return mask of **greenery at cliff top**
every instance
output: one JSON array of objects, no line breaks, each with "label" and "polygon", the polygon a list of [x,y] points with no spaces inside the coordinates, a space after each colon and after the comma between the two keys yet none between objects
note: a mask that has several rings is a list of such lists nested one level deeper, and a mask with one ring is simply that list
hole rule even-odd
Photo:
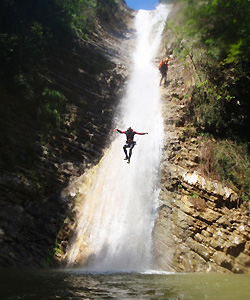
[{"label": "greenery at cliff top", "polygon": [[110,14],[115,14],[119,6],[116,0],[43,0],[44,1],[36,0],[6,0],[0,2],[0,76],[1,84],[0,88],[14,90],[19,89],[23,90],[25,83],[28,87],[32,77],[39,72],[41,68],[45,67],[50,63],[50,59],[62,48],[71,47],[73,41],[79,38],[88,40],[96,29],[98,18],[109,20]]},{"label": "greenery at cliff top", "polygon": [[[182,58],[187,66],[194,70],[196,84],[190,90],[186,97],[189,101],[186,120],[198,128],[199,133],[207,133],[222,141],[215,146],[210,148],[211,153],[206,153],[210,160],[210,172],[218,175],[236,190],[244,200],[250,199],[250,175],[248,171],[250,163],[249,151],[250,133],[250,55],[250,2],[246,0],[184,0],[180,1],[172,1],[180,7],[179,11],[166,26],[166,30],[172,33],[177,40],[174,49],[174,54]],[[169,2],[164,0],[160,2]]]},{"label": "greenery at cliff top", "polygon": [[[22,126],[26,126],[29,132],[35,130],[41,143],[47,143],[66,123],[66,106],[72,101],[58,84],[51,71],[56,61],[60,60],[69,63],[73,56],[80,48],[82,44],[92,38],[96,30],[98,21],[109,22],[110,18],[114,16],[119,8],[120,0],[21,0],[5,0],[0,2],[0,92],[1,96],[0,123],[0,138],[3,143],[0,147],[0,153],[3,158],[1,165],[5,165],[9,170],[18,165],[17,149],[21,147],[18,141],[21,136],[14,137],[15,131],[11,125],[13,120]],[[36,149],[34,137],[34,133],[28,133],[32,136],[29,142],[29,146],[25,143],[23,151],[26,157],[25,164],[32,163],[32,158]],[[83,68],[87,69],[97,67],[95,62],[86,61]]]}]

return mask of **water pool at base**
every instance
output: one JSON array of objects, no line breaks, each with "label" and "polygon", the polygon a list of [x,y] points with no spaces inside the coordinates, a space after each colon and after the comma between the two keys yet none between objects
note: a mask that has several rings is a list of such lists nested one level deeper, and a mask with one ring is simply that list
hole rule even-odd
[{"label": "water pool at base", "polygon": [[50,270],[43,271],[35,270],[2,270],[0,274],[0,300],[15,300],[19,299],[28,300],[32,299],[37,300],[62,299],[66,300],[95,299],[115,299],[119,300],[124,299],[128,300],[133,299],[141,300],[152,299],[177,300],[234,300],[246,300],[250,299],[250,275],[236,274],[205,274],[201,273],[183,274],[144,274],[129,273],[115,274],[87,274],[80,271],[72,271]]}]

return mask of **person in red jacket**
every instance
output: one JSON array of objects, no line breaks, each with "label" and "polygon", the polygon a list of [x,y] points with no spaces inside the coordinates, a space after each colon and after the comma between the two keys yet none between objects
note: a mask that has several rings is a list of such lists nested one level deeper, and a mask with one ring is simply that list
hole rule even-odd
[{"label": "person in red jacket", "polygon": [[160,87],[163,79],[164,79],[164,87],[166,87],[166,82],[168,67],[169,58],[165,58],[167,59],[161,61],[159,66],[159,70],[161,74],[160,85],[159,83]]},{"label": "person in red jacket", "polygon": [[[119,132],[117,133],[126,134],[126,143],[123,147],[123,148],[125,155],[125,159],[123,160],[127,160],[127,162],[129,165],[132,154],[132,150],[134,147],[136,143],[134,140],[134,138],[135,134],[142,135],[148,134],[148,132],[142,133],[141,133],[134,131],[130,126],[126,131],[122,131],[118,129],[113,130]],[[127,148],[129,148],[129,156],[127,153]]]}]

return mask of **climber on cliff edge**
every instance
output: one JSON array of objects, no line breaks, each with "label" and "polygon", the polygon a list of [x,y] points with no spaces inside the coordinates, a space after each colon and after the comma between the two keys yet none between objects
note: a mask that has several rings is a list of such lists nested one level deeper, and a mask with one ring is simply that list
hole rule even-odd
[{"label": "climber on cliff edge", "polygon": [[161,77],[159,85],[161,86],[162,80],[164,80],[164,87],[166,87],[166,82],[168,67],[169,58],[165,58],[165,60],[162,60],[159,65],[159,70],[161,74]]},{"label": "climber on cliff edge", "polygon": [[[123,159],[128,161],[127,162],[129,165],[132,154],[132,150],[134,147],[136,143],[134,140],[134,138],[135,134],[142,135],[148,134],[148,132],[142,133],[141,133],[134,131],[130,126],[126,131],[122,131],[118,129],[114,129],[114,131],[118,131],[117,132],[122,134],[126,134],[126,143],[123,147],[124,152],[125,154],[125,158]],[[128,156],[127,149],[128,148],[130,149],[129,154]]]}]

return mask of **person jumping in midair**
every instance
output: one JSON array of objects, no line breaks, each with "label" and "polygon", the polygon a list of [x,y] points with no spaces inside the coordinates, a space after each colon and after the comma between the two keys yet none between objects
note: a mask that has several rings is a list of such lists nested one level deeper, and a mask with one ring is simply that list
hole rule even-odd
[{"label": "person jumping in midair", "polygon": [[[123,147],[123,148],[125,155],[125,159],[123,160],[127,160],[127,162],[129,165],[132,154],[132,150],[134,147],[136,143],[134,140],[134,138],[135,134],[142,135],[148,134],[148,132],[142,133],[141,133],[134,131],[130,126],[126,131],[122,131],[118,129],[113,130],[119,132],[117,133],[126,134],[126,139],[127,137],[126,143]],[[127,149],[128,148],[130,149],[129,154],[128,156]]]}]

